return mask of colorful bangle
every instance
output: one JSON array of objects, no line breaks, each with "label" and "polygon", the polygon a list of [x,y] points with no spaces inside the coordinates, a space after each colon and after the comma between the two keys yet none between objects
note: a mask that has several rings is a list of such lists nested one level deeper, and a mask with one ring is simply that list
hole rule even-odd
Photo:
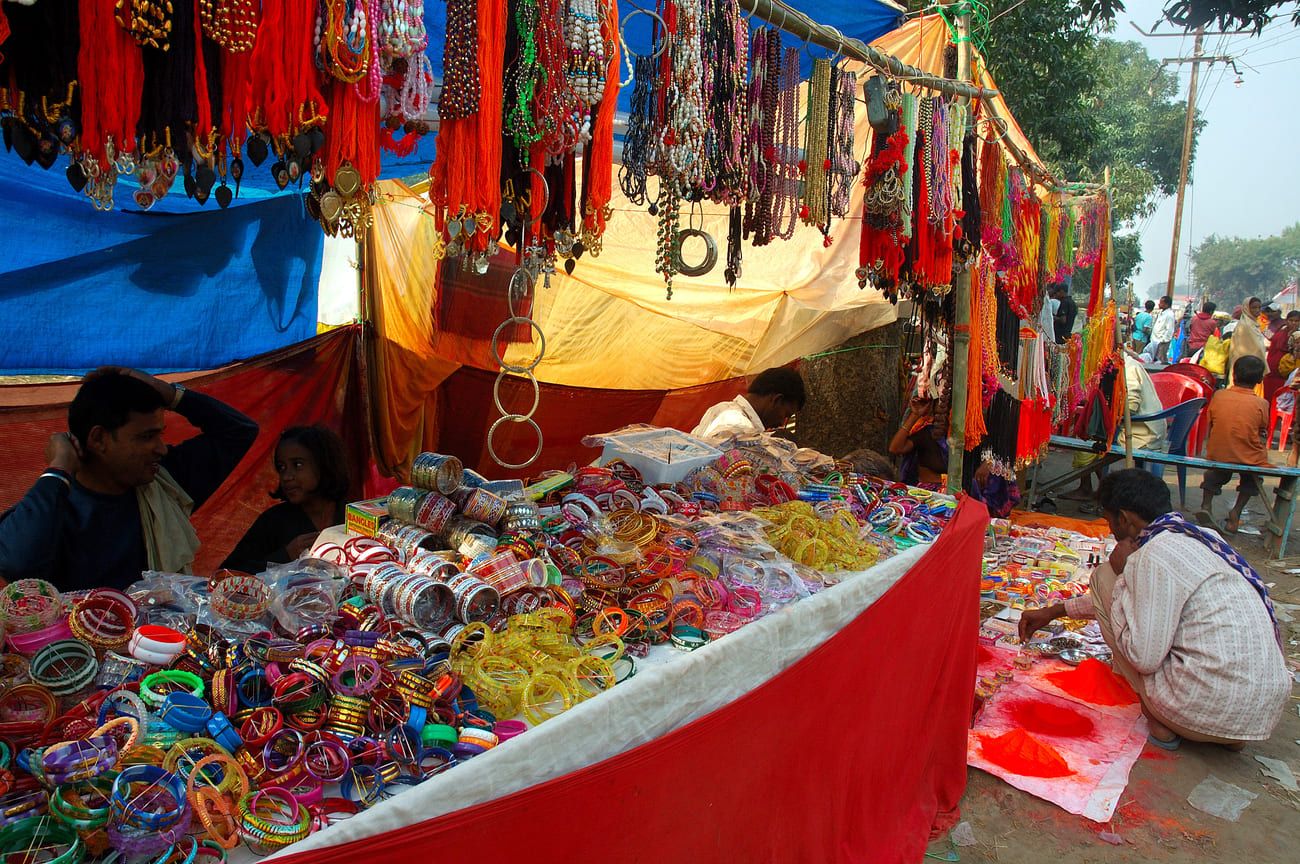
[{"label": "colorful bangle", "polygon": [[222,617],[236,621],[246,621],[259,618],[269,610],[273,597],[271,587],[256,577],[247,575],[234,575],[219,582],[211,588],[210,603],[212,611]]},{"label": "colorful bangle", "polygon": [[194,733],[205,729],[213,711],[203,699],[184,691],[170,692],[164,697],[159,714],[165,722],[181,732]]},{"label": "colorful bangle", "polygon": [[98,662],[92,649],[85,643],[74,640],[63,640],[46,645],[32,659],[30,670],[33,683],[44,686],[56,697],[73,695],[92,685],[98,669]]},{"label": "colorful bangle", "polygon": [[[139,695],[146,705],[154,709],[162,704],[167,694],[175,689],[182,689],[197,697],[203,697],[205,690],[204,681],[196,674],[182,670],[170,669],[152,673],[142,680],[139,687]],[[159,692],[155,688],[163,684],[177,687]]]}]

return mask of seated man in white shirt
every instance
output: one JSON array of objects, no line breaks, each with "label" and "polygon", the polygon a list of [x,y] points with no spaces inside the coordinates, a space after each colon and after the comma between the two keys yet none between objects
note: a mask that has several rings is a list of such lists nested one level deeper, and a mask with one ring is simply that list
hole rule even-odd
[{"label": "seated man in white shirt", "polygon": [[707,410],[691,434],[705,440],[717,440],[733,436],[754,434],[785,426],[793,415],[803,408],[806,398],[804,383],[798,371],[787,367],[775,367],[760,373],[749,385],[746,393],[713,406]]},{"label": "seated man in white shirt", "polygon": [[1112,473],[1102,481],[1099,493],[1101,508],[1118,543],[1109,560],[1093,573],[1088,594],[1022,614],[1018,631],[1022,641],[1057,617],[1096,617],[1116,668],[1138,692],[1149,726],[1151,744],[1173,750],[1183,739],[1220,744],[1233,749],[1270,738],[1290,697],[1292,680],[1283,655],[1275,614],[1266,587],[1251,566],[1216,534],[1189,522],[1172,508],[1168,487],[1152,474],[1136,468]]}]

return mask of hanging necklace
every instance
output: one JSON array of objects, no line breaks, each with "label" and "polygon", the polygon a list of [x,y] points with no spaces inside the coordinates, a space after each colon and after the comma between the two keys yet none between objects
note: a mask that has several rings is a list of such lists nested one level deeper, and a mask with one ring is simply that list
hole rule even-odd
[{"label": "hanging necklace", "polygon": [[643,206],[647,200],[647,180],[651,142],[656,139],[651,115],[656,59],[649,55],[636,56],[633,75],[633,86],[622,153],[622,162],[619,172],[620,189],[629,202],[636,206]]},{"label": "hanging necklace", "polygon": [[834,100],[830,154],[830,214],[838,218],[846,218],[849,212],[852,186],[859,173],[861,166],[854,157],[854,103],[857,85],[856,72],[834,69],[837,84],[833,90]]},{"label": "hanging necklace", "polygon": [[798,220],[798,209],[796,202],[799,191],[800,173],[799,122],[800,118],[799,91],[801,82],[799,72],[799,51],[794,48],[786,48],[780,78],[780,94],[776,130],[774,166],[775,170],[771,224],[773,236],[788,240],[792,236]]},{"label": "hanging necklace", "polygon": [[805,136],[804,167],[804,195],[800,218],[807,224],[821,226],[829,221],[828,173],[829,163],[829,122],[831,91],[831,65],[827,58],[819,58],[813,61],[812,75],[808,91],[808,113]]},{"label": "hanging necklace", "polygon": [[443,56],[443,82],[438,104],[440,119],[462,119],[477,113],[481,96],[481,86],[478,63],[478,0],[448,0],[446,15],[446,38]]},{"label": "hanging necklace", "polygon": [[669,109],[669,121],[663,132],[662,143],[666,157],[661,175],[666,182],[675,183],[680,195],[701,184],[703,163],[704,121],[700,24],[701,0],[683,0],[676,3],[677,31],[671,44],[672,58],[672,103]]},{"label": "hanging necklace", "polygon": [[538,0],[517,0],[515,7],[516,26],[519,37],[519,53],[509,72],[511,83],[508,91],[515,97],[504,120],[504,129],[511,134],[516,147],[520,153],[521,164],[527,168],[529,146],[541,137],[533,117],[532,106],[541,71],[537,61],[537,47],[536,34],[538,23]]},{"label": "hanging necklace", "polygon": [[748,141],[748,192],[743,230],[752,235],[753,246],[761,246],[770,243],[775,124],[778,92],[775,85],[780,55],[780,32],[774,28],[760,28],[754,35],[751,63],[752,71],[747,100],[749,115],[746,125],[746,137]]}]

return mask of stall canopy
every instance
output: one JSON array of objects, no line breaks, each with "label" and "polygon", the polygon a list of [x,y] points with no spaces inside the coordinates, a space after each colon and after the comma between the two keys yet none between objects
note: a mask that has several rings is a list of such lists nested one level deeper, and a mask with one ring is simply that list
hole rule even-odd
[{"label": "stall canopy", "polygon": [[[314,336],[322,243],[320,228],[307,214],[296,191],[277,192],[266,168],[248,170],[235,202],[224,212],[211,200],[204,208],[184,196],[178,183],[169,196],[145,214],[133,205],[128,188],[119,188],[113,212],[98,212],[65,181],[63,159],[47,171],[25,165],[12,153],[0,154],[0,227],[7,239],[4,259],[0,264],[0,308],[8,321],[23,321],[0,351],[0,374],[77,373],[107,360],[157,370],[211,369]],[[902,22],[902,8],[886,0],[830,0],[814,10],[819,19],[850,36],[869,41],[895,28]],[[385,151],[382,178],[422,176],[433,158],[438,136],[428,134],[411,154],[399,158]],[[427,52],[437,76],[441,73],[445,26],[445,4],[427,3],[424,14],[430,42]],[[635,16],[626,33],[632,47],[645,35],[647,16]],[[626,103],[631,87],[619,96]]]}]

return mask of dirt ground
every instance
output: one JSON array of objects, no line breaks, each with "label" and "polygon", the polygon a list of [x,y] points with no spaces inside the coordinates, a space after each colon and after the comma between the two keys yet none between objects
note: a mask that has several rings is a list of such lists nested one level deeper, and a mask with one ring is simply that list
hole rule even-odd
[{"label": "dirt ground", "polygon": [[[1130,781],[1110,824],[1096,824],[1023,792],[982,771],[970,769],[967,792],[962,803],[962,819],[971,824],[977,844],[954,849],[946,840],[931,845],[931,855],[947,861],[954,850],[963,862],[1010,864],[1041,864],[1055,860],[1074,862],[1194,862],[1215,861],[1269,864],[1300,861],[1300,795],[1286,791],[1277,782],[1262,775],[1255,754],[1285,761],[1300,778],[1300,696],[1295,694],[1271,740],[1235,753],[1216,746],[1185,743],[1171,754],[1148,745],[1131,772]],[[1258,795],[1235,824],[1192,808],[1186,799],[1192,789],[1210,774]],[[1232,542],[1272,585],[1272,596],[1279,604],[1300,604],[1300,576],[1267,568],[1261,537],[1238,535]],[[1300,610],[1281,609],[1297,620],[1283,624],[1291,667],[1300,669]],[[1044,479],[1058,476],[1068,470],[1069,457],[1053,453],[1042,471]],[[1188,517],[1200,506],[1199,472],[1188,472]],[[1265,518],[1261,508],[1248,509],[1243,524],[1260,530]],[[1080,513],[1076,504],[1056,499],[1060,515],[1091,517]],[[1300,556],[1300,530],[1292,533],[1287,556]],[[1220,519],[1232,496],[1225,494],[1216,501],[1215,513]],[[1176,475],[1168,471],[1165,477],[1177,502]],[[1281,462],[1284,457],[1275,453],[1272,461]]]}]

